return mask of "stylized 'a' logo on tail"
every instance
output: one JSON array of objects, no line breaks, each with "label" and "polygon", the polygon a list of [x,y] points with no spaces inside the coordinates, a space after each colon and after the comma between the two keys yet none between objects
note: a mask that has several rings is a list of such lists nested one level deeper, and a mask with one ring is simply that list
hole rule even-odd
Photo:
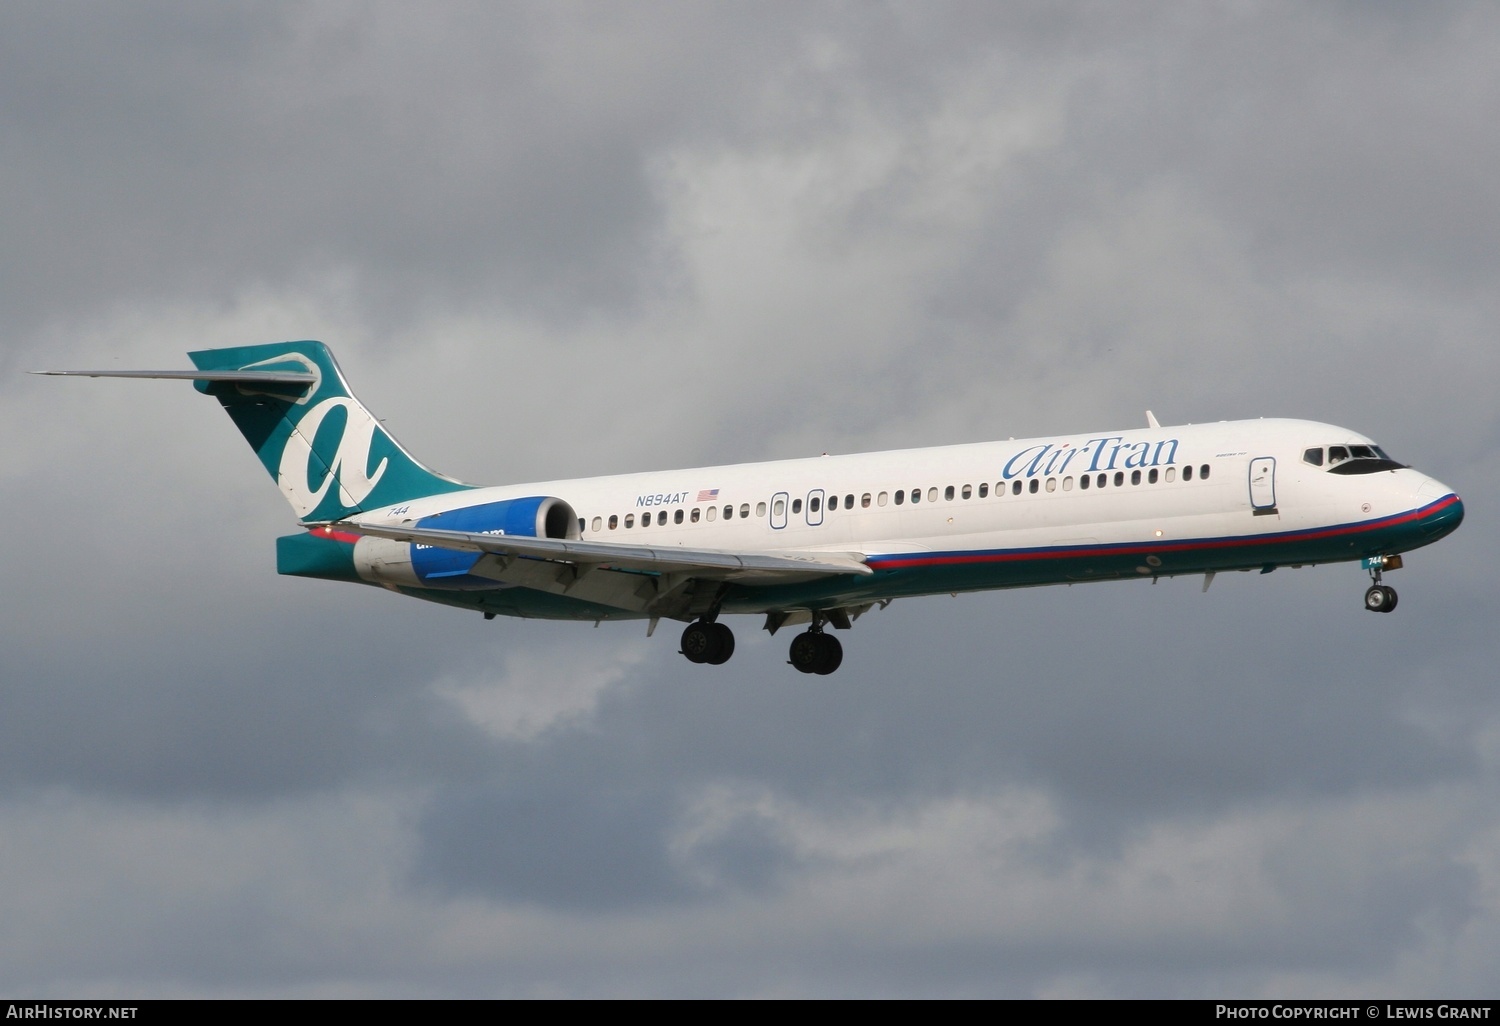
[{"label": "stylized 'a' logo on tail", "polygon": [[350,391],[329,349],[318,341],[304,341],[190,352],[194,364],[203,372],[240,372],[274,379],[277,374],[295,375],[303,383],[293,386],[270,380],[197,380],[198,389],[219,399],[301,520],[325,523],[376,507],[471,487],[426,468],[407,453]]}]

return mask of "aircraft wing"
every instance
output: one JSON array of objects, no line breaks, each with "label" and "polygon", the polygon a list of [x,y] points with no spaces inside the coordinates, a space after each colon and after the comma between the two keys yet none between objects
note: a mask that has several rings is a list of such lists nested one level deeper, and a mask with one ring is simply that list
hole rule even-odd
[{"label": "aircraft wing", "polygon": [[591,569],[595,568],[690,576],[694,578],[772,584],[836,575],[868,575],[873,573],[861,554],[820,552],[746,553],[677,547],[656,548],[625,544],[477,533],[350,521],[342,521],[327,525],[330,530],[510,558],[521,557]]}]

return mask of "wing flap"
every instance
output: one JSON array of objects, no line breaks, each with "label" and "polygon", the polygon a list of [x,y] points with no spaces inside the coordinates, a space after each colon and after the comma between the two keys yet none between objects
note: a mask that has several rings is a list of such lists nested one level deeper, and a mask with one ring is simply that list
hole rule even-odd
[{"label": "wing flap", "polygon": [[463,532],[398,525],[342,521],[328,526],[332,530],[463,551],[570,564],[582,568],[601,568],[659,574],[687,574],[691,577],[752,583],[783,583],[826,576],[873,573],[858,553],[739,553],[720,550],[680,548],[658,548],[610,543]]}]

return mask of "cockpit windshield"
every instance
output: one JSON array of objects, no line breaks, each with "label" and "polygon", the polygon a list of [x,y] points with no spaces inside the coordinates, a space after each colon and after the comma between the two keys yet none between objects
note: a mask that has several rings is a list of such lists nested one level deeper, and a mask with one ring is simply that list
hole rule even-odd
[{"label": "cockpit windshield", "polygon": [[1345,444],[1311,448],[1304,451],[1304,462],[1314,467],[1327,467],[1329,472],[1346,475],[1367,474],[1390,470],[1402,469],[1407,466],[1391,459],[1385,451],[1378,446],[1359,444]]}]

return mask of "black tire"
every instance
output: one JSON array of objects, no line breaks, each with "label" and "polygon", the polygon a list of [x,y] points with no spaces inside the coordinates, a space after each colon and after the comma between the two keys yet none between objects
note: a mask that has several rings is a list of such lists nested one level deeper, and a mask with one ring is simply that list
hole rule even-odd
[{"label": "black tire", "polygon": [[1379,612],[1388,612],[1390,606],[1394,605],[1395,597],[1394,592],[1385,586],[1373,585],[1366,592],[1364,598],[1365,608],[1370,611]]},{"label": "black tire", "polygon": [[817,672],[823,650],[820,640],[823,636],[809,631],[799,634],[793,638],[789,651],[789,659],[794,668],[803,673],[812,673]]},{"label": "black tire", "polygon": [[1384,592],[1386,593],[1388,601],[1382,611],[1387,613],[1393,611],[1396,607],[1398,600],[1397,592],[1391,586],[1382,586]]},{"label": "black tire", "polygon": [[819,635],[821,642],[820,646],[821,650],[815,672],[820,675],[827,675],[836,671],[841,664],[843,656],[842,645],[835,636],[827,634]]},{"label": "black tire", "polygon": [[727,625],[719,623],[707,625],[714,637],[715,645],[715,650],[704,660],[711,665],[720,665],[728,661],[735,651],[735,639],[731,630]]},{"label": "black tire", "polygon": [[691,663],[702,663],[710,661],[720,644],[712,629],[714,625],[696,622],[688,625],[683,632],[680,644],[682,653]]}]

